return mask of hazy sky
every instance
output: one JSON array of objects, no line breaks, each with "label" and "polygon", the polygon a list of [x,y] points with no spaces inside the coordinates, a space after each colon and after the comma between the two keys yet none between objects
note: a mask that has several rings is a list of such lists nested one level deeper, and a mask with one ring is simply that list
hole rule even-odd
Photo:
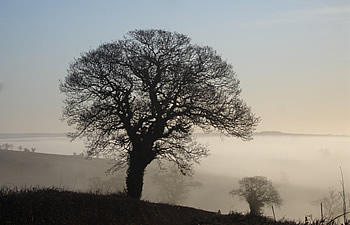
[{"label": "hazy sky", "polygon": [[120,39],[129,31],[136,29],[158,28],[182,33],[191,37],[194,43],[212,46],[225,59],[233,65],[241,84],[244,99],[256,114],[262,118],[258,131],[265,130],[278,130],[288,132],[350,134],[350,0],[240,0],[203,0],[93,1],[31,1],[1,0],[0,8],[0,133],[21,132],[64,132],[73,130],[60,120],[63,96],[58,90],[59,80],[63,80],[70,62],[83,52],[96,48],[99,44]]}]

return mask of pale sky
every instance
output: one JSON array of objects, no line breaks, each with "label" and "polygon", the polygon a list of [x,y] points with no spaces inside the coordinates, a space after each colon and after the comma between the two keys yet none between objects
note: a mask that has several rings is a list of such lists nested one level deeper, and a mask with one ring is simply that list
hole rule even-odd
[{"label": "pale sky", "polygon": [[256,115],[260,116],[262,120],[257,130],[274,130],[299,133],[350,134],[350,0],[338,0],[207,0],[89,1],[35,1],[0,0],[0,133],[47,132],[65,132],[73,130],[60,120],[64,95],[59,92],[59,81],[64,79],[69,64],[83,52],[96,48],[99,44],[120,39],[130,30],[155,28],[183,33],[192,38],[193,43],[211,46],[235,68],[243,90],[242,96]]}]

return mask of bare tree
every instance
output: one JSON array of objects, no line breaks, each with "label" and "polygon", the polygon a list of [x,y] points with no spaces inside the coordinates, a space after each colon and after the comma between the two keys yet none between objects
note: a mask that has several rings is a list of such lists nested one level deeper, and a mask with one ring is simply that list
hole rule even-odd
[{"label": "bare tree", "polygon": [[218,130],[227,135],[235,136],[245,140],[250,140],[254,129],[259,121],[240,97],[241,90],[237,78],[230,65],[225,61],[211,48],[191,44],[190,39],[184,35],[161,30],[136,30],[128,33],[124,39],[115,42],[103,44],[96,49],[83,54],[71,64],[65,81],[61,82],[60,89],[66,96],[63,118],[67,120],[69,125],[74,125],[77,131],[69,135],[74,139],[82,136],[87,138],[87,152],[89,156],[95,156],[102,152],[113,153],[116,157],[115,165],[110,171],[122,168],[128,167],[126,181],[127,195],[134,198],[140,198],[142,193],[144,172],[148,164],[155,159],[174,161],[183,174],[191,174],[193,162],[198,162],[201,157],[207,156],[208,150],[194,141],[191,135],[195,126],[208,131],[214,129]]},{"label": "bare tree", "polygon": [[328,221],[332,220],[335,216],[339,215],[342,211],[342,202],[341,193],[335,189],[334,188],[330,188],[327,196],[325,196],[321,199],[318,202],[322,203],[324,208],[325,217]]},{"label": "bare tree", "polygon": [[259,176],[253,177],[245,177],[239,181],[239,188],[235,189],[230,192],[231,195],[237,195],[246,200],[249,205],[250,209],[250,213],[256,215],[261,215],[262,208],[267,204],[274,204],[278,206],[282,204],[282,200],[277,190],[273,187],[272,182],[265,177]]},{"label": "bare tree", "polygon": [[153,183],[157,185],[160,189],[159,196],[162,202],[172,204],[177,204],[186,199],[191,189],[191,188],[200,187],[201,183],[194,181],[192,177],[184,175],[174,168],[172,168],[168,171],[155,174],[152,178]]}]

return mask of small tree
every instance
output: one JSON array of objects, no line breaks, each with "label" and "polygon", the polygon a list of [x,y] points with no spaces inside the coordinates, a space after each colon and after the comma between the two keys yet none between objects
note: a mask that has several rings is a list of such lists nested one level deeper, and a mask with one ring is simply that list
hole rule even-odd
[{"label": "small tree", "polygon": [[103,152],[114,153],[116,157],[115,169],[128,167],[126,181],[127,195],[137,199],[141,198],[144,173],[147,166],[155,159],[166,160],[176,163],[183,174],[190,174],[193,162],[198,162],[201,157],[207,156],[208,149],[194,141],[191,135],[195,126],[207,131],[215,129],[227,135],[238,137],[244,140],[250,140],[253,132],[259,120],[245,103],[240,96],[241,91],[238,80],[230,64],[225,61],[210,47],[192,44],[187,36],[177,33],[153,29],[151,30],[137,30],[128,33],[124,40],[103,44],[96,49],[82,55],[72,63],[65,81],[61,83],[60,90],[67,95],[63,112],[63,118],[67,120],[69,125],[75,125],[77,132],[70,135],[73,139],[82,136],[87,138],[88,156],[96,156]]},{"label": "small tree", "polygon": [[282,200],[277,190],[273,186],[271,181],[267,180],[267,178],[262,176],[256,176],[254,177],[245,177],[239,181],[239,188],[235,189],[230,192],[231,195],[237,195],[242,198],[246,200],[249,205],[250,213],[256,215],[262,215],[262,208],[267,204],[274,204],[278,206],[282,204]]},{"label": "small tree", "polygon": [[201,183],[192,180],[193,177],[185,176],[178,171],[174,168],[170,169],[170,171],[156,174],[152,178],[153,183],[157,185],[160,189],[159,196],[161,201],[165,203],[172,204],[177,204],[181,202],[187,198],[191,188],[197,187],[201,186]]},{"label": "small tree", "polygon": [[342,213],[342,197],[340,192],[333,188],[330,188],[327,196],[325,196],[321,199],[315,202],[320,203],[322,203],[323,204],[325,217],[328,221],[332,220],[335,217]]}]

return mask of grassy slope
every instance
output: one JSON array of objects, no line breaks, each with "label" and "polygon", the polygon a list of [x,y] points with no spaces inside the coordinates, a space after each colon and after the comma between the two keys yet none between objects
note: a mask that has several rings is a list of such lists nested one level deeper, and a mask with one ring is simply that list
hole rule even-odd
[{"label": "grassy slope", "polygon": [[39,153],[0,150],[0,185],[23,186],[51,186],[64,187],[73,190],[73,189],[78,190],[86,189],[88,185],[88,179],[95,176],[106,178],[105,171],[111,166],[105,160],[97,159],[87,160],[79,156],[59,155]]},{"label": "grassy slope", "polygon": [[[111,166],[104,160],[95,159],[93,160],[86,160],[81,157],[35,153],[31,153],[12,151],[6,151],[0,150],[0,185],[23,187],[37,186],[44,187],[60,186],[70,190],[87,190],[88,186],[88,178],[97,176],[108,179],[105,175],[105,170]],[[201,181],[204,185],[209,186],[204,193],[201,188],[193,193],[200,195],[195,198],[197,201],[197,207],[210,209],[216,212],[219,208],[223,209],[221,205],[228,201],[213,194],[213,190],[217,191],[219,181],[227,183],[227,179],[215,180],[210,181],[212,177],[205,175]],[[147,198],[157,202],[157,193],[152,185],[148,185],[148,189],[152,191],[153,198]],[[173,212],[165,218],[172,218],[171,215],[175,215],[179,218],[184,217]],[[62,210],[63,217],[69,217],[70,213],[67,211],[65,215]],[[81,207],[77,203],[77,209],[72,209],[76,211]],[[223,192],[230,188],[229,184],[225,190],[223,187]],[[38,200],[37,204],[45,204]],[[28,200],[28,202],[36,202],[33,200]],[[79,215],[78,219],[84,221]],[[32,212],[27,206],[27,211]],[[82,213],[79,211],[71,214]],[[150,213],[153,215],[158,215],[153,212]],[[234,223],[237,224],[248,224],[246,223]],[[60,207],[55,209],[61,211]],[[88,209],[80,211],[90,211]],[[84,216],[83,218],[89,218],[88,216]],[[71,224],[80,224],[78,223],[68,223]],[[175,224],[184,224],[182,223],[172,223]],[[63,224],[61,223],[53,223],[56,224]],[[114,203],[115,199],[111,201]],[[81,200],[75,200],[78,202]],[[107,204],[114,205],[112,203]],[[60,203],[55,203],[59,205]]]},{"label": "grassy slope", "polygon": [[223,215],[187,207],[174,206],[163,204],[159,204],[136,200],[116,195],[99,195],[83,193],[78,193],[53,189],[40,189],[36,190],[17,192],[8,192],[4,190],[0,192],[0,224],[23,225],[42,225],[58,224],[63,225],[67,224],[74,225],[95,225],[99,224],[108,225],[155,224],[167,225],[206,224],[244,225],[267,224],[296,224],[291,222],[279,223],[275,222],[263,217],[258,217],[244,216],[239,214]]}]

